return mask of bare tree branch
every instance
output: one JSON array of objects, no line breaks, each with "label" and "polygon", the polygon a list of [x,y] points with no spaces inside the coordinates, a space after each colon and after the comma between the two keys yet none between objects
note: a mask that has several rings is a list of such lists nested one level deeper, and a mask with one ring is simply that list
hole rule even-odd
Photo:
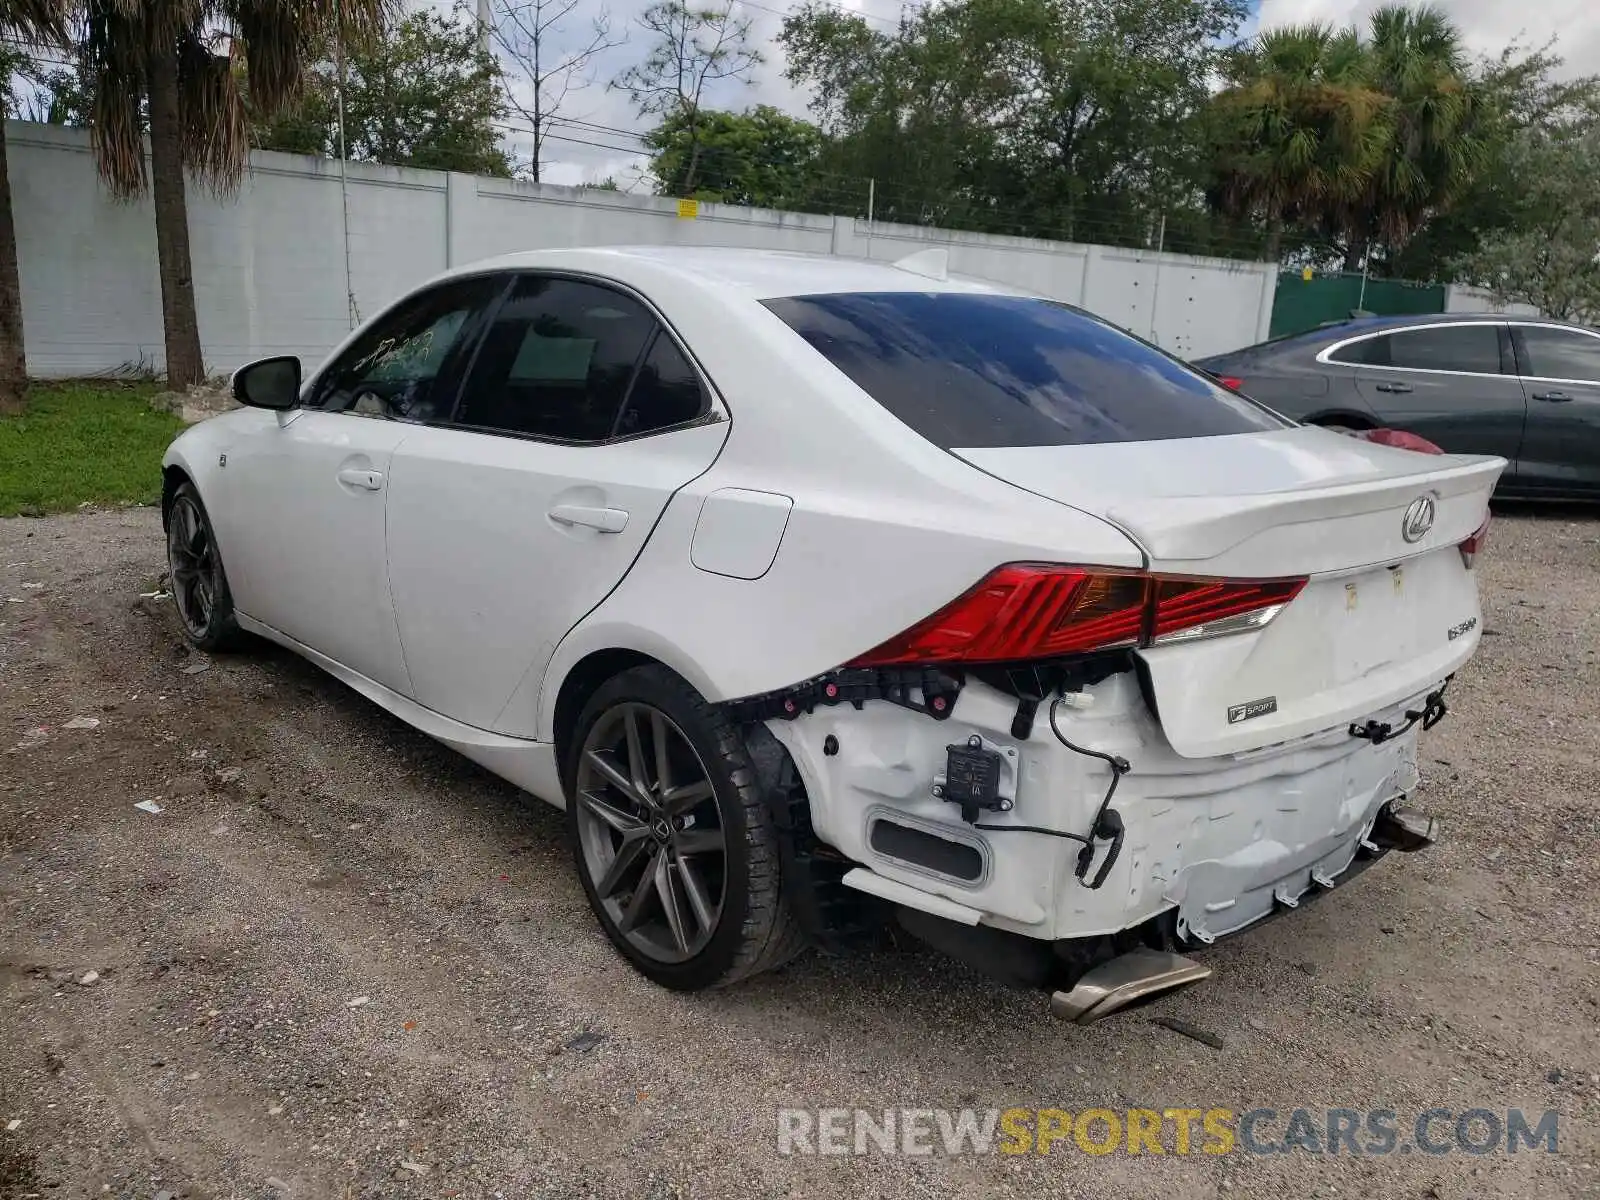
[{"label": "bare tree branch", "polygon": [[638,17],[638,24],[653,36],[652,46],[644,62],[627,69],[609,85],[628,94],[641,115],[680,116],[688,136],[690,158],[683,189],[692,195],[701,148],[698,118],[707,87],[722,80],[736,80],[749,85],[752,72],[765,58],[750,42],[751,23],[748,17],[734,17],[732,0],[726,0],[722,7],[691,7],[689,0],[657,0]]},{"label": "bare tree branch", "polygon": [[511,68],[506,74],[525,86],[508,88],[508,106],[531,127],[532,155],[526,171],[535,183],[540,179],[544,143],[569,94],[593,84],[592,63],[597,56],[625,42],[625,35],[613,34],[609,15],[603,8],[590,21],[588,37],[575,48],[563,50],[567,23],[582,5],[584,0],[493,0],[491,7],[491,35]]}]

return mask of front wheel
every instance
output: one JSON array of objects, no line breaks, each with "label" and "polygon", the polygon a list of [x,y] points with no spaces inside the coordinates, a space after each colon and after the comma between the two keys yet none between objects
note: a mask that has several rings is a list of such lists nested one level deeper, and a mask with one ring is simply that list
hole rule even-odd
[{"label": "front wheel", "polygon": [[184,634],[195,648],[210,652],[236,647],[244,637],[235,619],[232,599],[216,538],[199,493],[190,482],[179,485],[167,509],[166,526],[170,585]]},{"label": "front wheel", "polygon": [[723,986],[785,963],[805,946],[785,899],[778,836],[742,738],[732,723],[681,679],[661,666],[644,666],[624,672],[600,687],[584,708],[571,743],[564,777],[577,869],[591,905],[610,941],[641,973],[661,985],[685,992]]}]

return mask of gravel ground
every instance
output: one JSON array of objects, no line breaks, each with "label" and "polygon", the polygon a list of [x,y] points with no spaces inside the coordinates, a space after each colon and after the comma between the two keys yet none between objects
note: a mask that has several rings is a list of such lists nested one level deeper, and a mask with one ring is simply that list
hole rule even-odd
[{"label": "gravel ground", "polygon": [[[141,602],[163,563],[157,513],[138,509],[0,524],[0,1197],[848,1196],[1523,1197],[1600,1195],[1600,757],[1600,521],[1578,512],[1502,514],[1482,566],[1488,636],[1452,692],[1453,716],[1424,739],[1421,806],[1444,819],[1446,840],[1428,854],[1391,858],[1311,908],[1214,948],[1208,984],[1085,1030],[1052,1023],[1039,996],[994,985],[910,944],[839,959],[810,954],[785,970],[723,994],[689,997],[661,992],[630,971],[601,938],[570,867],[559,816],[428,741],[292,656],[268,649],[196,670],[168,606]],[[1118,1107],[1558,1109],[1559,1154],[1087,1156],[1064,1145],[1048,1156],[785,1158],[775,1150],[777,1107]],[[1149,1022],[1174,1016],[1221,1037],[1220,1050]]]}]

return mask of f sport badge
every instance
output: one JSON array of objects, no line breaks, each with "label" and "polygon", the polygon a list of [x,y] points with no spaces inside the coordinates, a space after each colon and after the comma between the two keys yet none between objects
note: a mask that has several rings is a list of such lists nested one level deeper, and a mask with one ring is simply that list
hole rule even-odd
[{"label": "f sport badge", "polygon": [[1246,703],[1230,706],[1227,710],[1227,720],[1230,725],[1253,719],[1276,712],[1278,707],[1276,697],[1270,696]]}]

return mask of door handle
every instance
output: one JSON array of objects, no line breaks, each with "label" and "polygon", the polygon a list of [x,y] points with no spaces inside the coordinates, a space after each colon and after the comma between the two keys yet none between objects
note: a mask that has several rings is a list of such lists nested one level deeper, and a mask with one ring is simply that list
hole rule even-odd
[{"label": "door handle", "polygon": [[603,533],[620,533],[625,529],[629,519],[629,512],[617,508],[575,505],[557,505],[547,512],[552,521],[565,526],[591,528]]},{"label": "door handle", "polygon": [[1551,391],[1547,392],[1539,393],[1534,394],[1533,399],[1540,401],[1551,402],[1570,402],[1574,398],[1571,394],[1559,391]]},{"label": "door handle", "polygon": [[384,477],[382,473],[367,469],[345,468],[339,470],[336,477],[340,483],[358,489],[372,491],[381,490]]},{"label": "door handle", "polygon": [[1406,394],[1414,391],[1408,383],[1386,381],[1377,383],[1374,389],[1380,392],[1392,394]]}]

